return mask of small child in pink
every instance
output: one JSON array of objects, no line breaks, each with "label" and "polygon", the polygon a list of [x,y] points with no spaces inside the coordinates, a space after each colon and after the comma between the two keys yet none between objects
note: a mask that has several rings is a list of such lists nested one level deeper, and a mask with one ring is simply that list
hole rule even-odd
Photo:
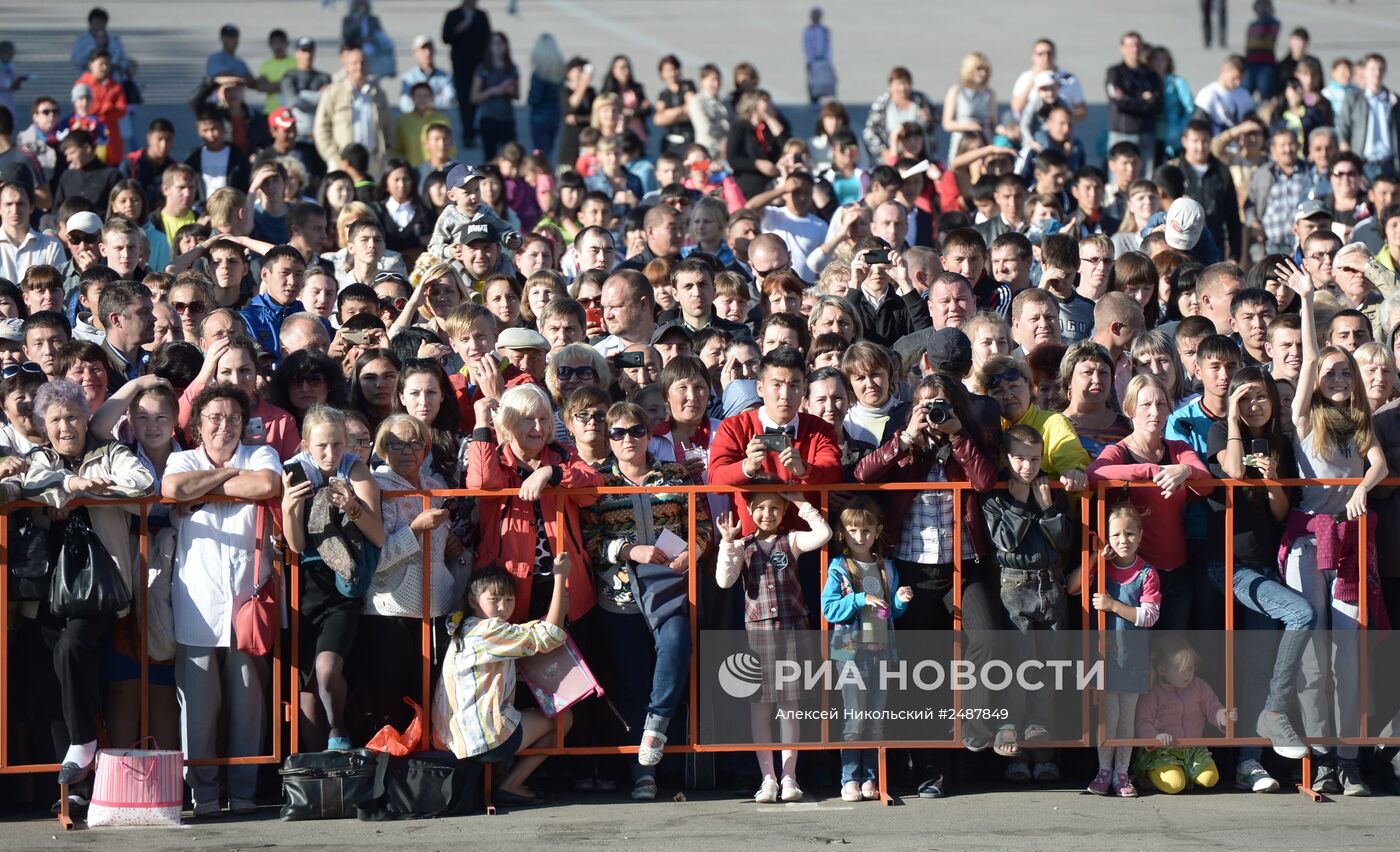
[{"label": "small child in pink", "polygon": [[1159,638],[1153,650],[1154,686],[1138,701],[1136,717],[1136,737],[1140,739],[1156,739],[1162,746],[1141,750],[1134,768],[1136,773],[1164,793],[1176,794],[1193,785],[1208,788],[1213,787],[1219,779],[1218,769],[1208,749],[1200,746],[1180,747],[1171,745],[1178,739],[1197,739],[1203,736],[1207,719],[1223,732],[1227,720],[1237,720],[1237,710],[1224,707],[1210,685],[1195,676],[1200,654],[1182,638],[1168,635]]}]

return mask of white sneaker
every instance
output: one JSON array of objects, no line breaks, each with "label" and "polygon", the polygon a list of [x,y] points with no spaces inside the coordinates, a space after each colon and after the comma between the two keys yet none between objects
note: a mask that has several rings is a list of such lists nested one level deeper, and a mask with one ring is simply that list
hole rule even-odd
[{"label": "white sneaker", "polygon": [[770,804],[778,802],[779,786],[777,781],[773,776],[769,775],[764,777],[760,787],[754,797],[754,802],[762,804]]},{"label": "white sneaker", "polygon": [[1277,791],[1279,787],[1278,783],[1262,766],[1257,760],[1247,760],[1238,764],[1236,769],[1235,784],[1238,789],[1247,790],[1258,793],[1268,793]]},{"label": "white sneaker", "polygon": [[1256,725],[1257,734],[1270,740],[1273,750],[1282,757],[1290,759],[1300,759],[1307,755],[1308,750],[1296,732],[1286,714],[1270,712],[1266,710],[1259,714]]},{"label": "white sneaker", "polygon": [[800,802],[803,798],[803,793],[794,778],[790,776],[783,776],[781,783],[781,798],[783,802]]},{"label": "white sneaker", "polygon": [[861,796],[865,801],[874,800],[879,798],[880,794],[876,786],[874,781],[868,780],[861,785]]},{"label": "white sneaker", "polygon": [[862,800],[860,785],[854,781],[848,781],[842,787],[840,796],[842,800],[848,802],[858,802]]}]

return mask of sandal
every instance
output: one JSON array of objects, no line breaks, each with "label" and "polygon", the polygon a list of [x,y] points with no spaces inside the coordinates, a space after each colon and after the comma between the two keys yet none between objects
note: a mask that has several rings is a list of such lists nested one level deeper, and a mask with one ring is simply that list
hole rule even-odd
[{"label": "sandal", "polygon": [[1017,757],[1020,753],[1020,748],[1017,739],[1017,733],[1014,727],[1006,726],[997,730],[995,737],[993,747],[995,753],[1003,757]]},{"label": "sandal", "polygon": [[661,744],[654,747],[643,744],[639,745],[638,756],[639,763],[644,766],[656,766],[661,760],[667,739],[664,733],[648,730],[643,733],[643,742],[648,736],[657,741]]}]

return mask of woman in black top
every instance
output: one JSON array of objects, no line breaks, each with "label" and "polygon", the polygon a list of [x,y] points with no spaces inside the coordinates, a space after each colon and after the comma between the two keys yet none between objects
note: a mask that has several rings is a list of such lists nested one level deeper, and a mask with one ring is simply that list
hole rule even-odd
[{"label": "woman in black top", "polygon": [[557,167],[559,171],[572,170],[579,154],[579,137],[581,130],[589,125],[594,100],[597,94],[591,83],[593,76],[593,66],[581,57],[573,57],[566,66],[564,84],[561,94],[564,112]]},{"label": "woman in black top", "polygon": [[[1302,757],[1306,750],[1288,720],[1286,710],[1297,679],[1302,654],[1318,616],[1305,598],[1278,580],[1278,552],[1285,521],[1292,507],[1288,491],[1281,486],[1235,488],[1233,535],[1234,552],[1233,595],[1245,608],[1245,629],[1273,630],[1275,620],[1283,623],[1285,630],[1274,658],[1266,702],[1256,721],[1257,735],[1270,739],[1276,751],[1286,757]],[[1281,479],[1298,476],[1285,414],[1273,378],[1259,367],[1246,367],[1237,372],[1230,383],[1227,418],[1212,425],[1208,437],[1208,464],[1214,477],[1238,479]],[[1218,591],[1225,591],[1225,489],[1216,489],[1209,500],[1211,511],[1205,551],[1214,557],[1206,563],[1207,574]],[[1240,749],[1237,773],[1255,780],[1256,773],[1265,773],[1257,761],[1261,750],[1255,746]]]},{"label": "woman in black top", "polygon": [[783,145],[790,136],[789,130],[779,117],[766,92],[759,91],[741,96],[737,110],[738,118],[731,124],[726,151],[735,179],[745,196],[750,198],[765,191],[778,173],[776,162],[781,156]]}]

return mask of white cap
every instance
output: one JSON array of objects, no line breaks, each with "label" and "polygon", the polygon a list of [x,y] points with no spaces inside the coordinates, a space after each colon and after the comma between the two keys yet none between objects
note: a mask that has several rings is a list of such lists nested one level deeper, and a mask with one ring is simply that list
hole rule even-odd
[{"label": "white cap", "polygon": [[83,211],[70,216],[65,225],[64,232],[68,233],[76,231],[88,234],[94,234],[100,232],[103,226],[102,219],[92,212],[88,211]]},{"label": "white cap", "polygon": [[1175,199],[1167,213],[1165,227],[1165,240],[1171,248],[1184,251],[1194,248],[1203,233],[1205,222],[1204,210],[1198,202],[1187,197]]}]

